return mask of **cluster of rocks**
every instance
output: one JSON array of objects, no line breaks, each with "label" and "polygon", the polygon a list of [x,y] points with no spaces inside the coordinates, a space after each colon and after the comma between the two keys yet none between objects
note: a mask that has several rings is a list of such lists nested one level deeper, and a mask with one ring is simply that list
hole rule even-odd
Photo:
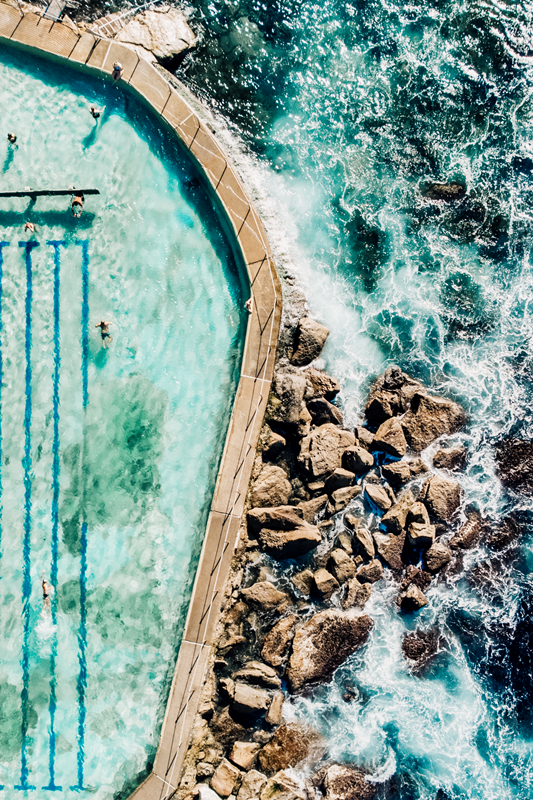
[{"label": "cluster of rocks", "polygon": [[[428,603],[427,588],[461,561],[457,554],[477,543],[487,525],[474,509],[462,509],[462,491],[453,474],[465,466],[466,454],[461,446],[433,444],[456,433],[467,422],[463,409],[454,401],[432,394],[420,383],[393,366],[370,389],[363,426],[348,429],[335,399],[341,389],[337,380],[311,365],[321,352],[329,330],[307,317],[299,321],[291,354],[277,369],[249,491],[246,517],[227,594],[214,659],[181,786],[181,797],[191,792],[207,800],[228,797],[232,800],[294,800],[324,796],[326,800],[374,798],[376,787],[358,765],[324,764],[309,782],[296,783],[287,770],[298,765],[309,773],[323,762],[325,747],[319,734],[302,725],[282,721],[285,692],[302,693],[331,678],[337,668],[368,641],[374,622],[364,610],[375,584],[383,579],[396,583],[398,613],[416,613]],[[415,672],[420,672],[443,647],[439,632],[419,630],[405,636],[402,652]]]}]

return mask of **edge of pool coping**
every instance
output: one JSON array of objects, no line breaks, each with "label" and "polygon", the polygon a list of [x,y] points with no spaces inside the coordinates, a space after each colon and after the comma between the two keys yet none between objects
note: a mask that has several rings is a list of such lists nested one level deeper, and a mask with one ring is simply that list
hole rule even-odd
[{"label": "edge of pool coping", "polygon": [[257,445],[272,381],[283,306],[281,286],[264,227],[236,171],[208,127],[191,107],[179,89],[179,82],[169,74],[169,80],[153,65],[124,44],[102,38],[64,23],[45,19],[39,13],[23,12],[4,0],[0,0],[0,44],[5,43],[89,73],[110,76],[114,62],[119,61],[125,69],[120,83],[127,83],[175,133],[193,158],[220,204],[233,232],[234,243],[245,267],[253,300],[253,311],[249,316],[239,379],[181,642],[152,771],[130,796],[136,800],[164,800],[171,797],[177,789],[192,730],[221,603],[235,547]]}]

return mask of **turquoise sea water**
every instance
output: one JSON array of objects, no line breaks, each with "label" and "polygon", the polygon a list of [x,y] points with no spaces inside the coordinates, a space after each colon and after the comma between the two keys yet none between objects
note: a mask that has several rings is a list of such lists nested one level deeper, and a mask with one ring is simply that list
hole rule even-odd
[{"label": "turquoise sea water", "polygon": [[[87,198],[82,218],[74,221],[67,198],[0,200],[1,328],[1,485],[0,622],[2,653],[0,660],[0,783],[3,797],[42,796],[44,791],[106,799],[132,790],[153,759],[239,371],[244,329],[243,298],[237,268],[214,209],[186,156],[124,89],[93,80],[12,51],[0,52],[0,97],[3,132],[0,141],[1,189],[97,187],[101,195]],[[112,343],[104,351],[96,322],[111,320]],[[49,608],[43,603],[42,576],[54,587]],[[92,103],[105,108],[97,125],[88,111]],[[7,130],[18,134],[15,149],[6,143]],[[37,225],[33,235],[23,230],[26,220]]]},{"label": "turquoise sea water", "polygon": [[[376,625],[369,646],[337,673],[333,682],[310,698],[293,701],[291,714],[309,720],[328,737],[331,756],[368,766],[386,796],[400,799],[527,800],[533,795],[533,707],[531,502],[503,491],[495,475],[493,444],[507,432],[530,439],[533,432],[532,302],[533,74],[532,6],[530,2],[431,0],[410,3],[277,0],[267,4],[250,0],[196,0],[191,18],[201,37],[197,52],[188,57],[179,74],[229,120],[253,153],[247,167],[271,199],[263,205],[275,221],[270,229],[274,247],[285,254],[306,293],[311,314],[331,328],[322,364],[344,382],[342,396],[348,423],[359,421],[370,382],[389,364],[395,364],[465,405],[471,421],[460,437],[469,450],[469,463],[461,480],[466,496],[495,522],[512,511],[520,520],[523,532],[517,546],[499,554],[483,546],[466,556],[463,574],[428,590],[429,606],[414,619],[399,615],[394,603],[395,591],[382,585],[368,607]],[[445,651],[426,676],[410,675],[399,649],[404,632],[436,624],[445,639]],[[461,204],[446,206],[423,199],[420,189],[425,181],[465,180],[469,197]],[[343,702],[346,683],[358,689],[356,702]]]}]

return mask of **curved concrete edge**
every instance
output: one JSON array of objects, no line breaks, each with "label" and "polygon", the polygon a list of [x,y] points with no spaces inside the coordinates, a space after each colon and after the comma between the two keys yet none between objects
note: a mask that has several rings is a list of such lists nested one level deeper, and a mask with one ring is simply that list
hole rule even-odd
[{"label": "curved concrete edge", "polygon": [[121,84],[127,83],[177,135],[184,146],[193,156],[223,209],[232,228],[237,249],[243,260],[253,299],[253,310],[249,317],[239,383],[237,389],[182,640],[174,673],[153,771],[131,796],[138,800],[164,800],[175,794],[192,730],[225,585],[228,577],[253,464],[257,442],[267,404],[274,367],[282,310],[281,286],[263,226],[234,168],[208,128],[179,93],[152,64],[139,57],[133,49],[113,41],[106,40],[63,23],[47,20],[36,13],[24,13],[4,0],[0,0],[0,44],[8,44],[97,75],[110,74],[115,60],[125,68]]}]

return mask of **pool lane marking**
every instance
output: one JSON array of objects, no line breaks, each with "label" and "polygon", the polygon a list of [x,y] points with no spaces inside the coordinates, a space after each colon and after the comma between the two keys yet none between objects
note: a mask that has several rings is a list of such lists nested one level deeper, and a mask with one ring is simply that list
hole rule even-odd
[{"label": "pool lane marking", "polygon": [[[3,298],[3,248],[11,244],[6,241],[0,241],[0,560],[2,556],[3,510],[3,477],[2,472],[3,450],[2,408],[2,394],[3,372],[3,355],[1,337],[3,329],[3,318],[2,314]],[[0,789],[4,787],[0,785]]]},{"label": "pool lane marking", "polygon": [[66,242],[61,240],[49,240],[46,244],[54,248],[53,297],[53,359],[54,363],[53,382],[53,419],[52,504],[51,511],[52,525],[50,582],[54,589],[51,599],[51,612],[53,631],[50,665],[49,734],[49,784],[41,788],[47,791],[62,791],[62,786],[55,784],[55,748],[56,744],[55,715],[57,706],[56,693],[57,683],[56,668],[58,649],[57,614],[58,549],[59,517],[60,464],[59,451],[59,393],[61,360],[60,349],[60,246],[66,246]]},{"label": "pool lane marking", "polygon": [[[84,458],[82,458],[82,515],[80,546],[80,620],[78,634],[78,651],[79,671],[77,683],[78,703],[78,739],[77,762],[77,785],[69,787],[74,791],[82,791],[86,789],[83,784],[84,780],[86,705],[87,667],[86,653],[87,645],[87,610],[86,606],[87,592],[87,552],[88,532],[87,523],[85,519],[85,498],[86,492],[85,481]],[[82,360],[81,364],[82,378],[82,402],[84,413],[84,428],[85,426],[85,414],[88,404],[89,322],[89,265],[88,240],[76,240],[75,244],[82,248],[82,265],[81,269],[82,285],[81,326],[81,344]],[[85,434],[84,436],[84,451],[85,449]]]},{"label": "pool lane marking", "polygon": [[20,785],[15,785],[15,789],[26,791],[37,788],[28,783],[29,772],[27,759],[28,705],[29,681],[30,677],[29,660],[31,577],[31,557],[32,465],[31,442],[32,386],[31,354],[32,348],[32,301],[33,294],[32,275],[32,250],[40,245],[37,241],[30,241],[19,242],[19,247],[25,248],[26,284],[25,311],[25,372],[24,455],[22,461],[24,476],[23,480],[24,490],[23,574],[22,593],[23,636],[22,657],[21,724],[21,764]]}]

